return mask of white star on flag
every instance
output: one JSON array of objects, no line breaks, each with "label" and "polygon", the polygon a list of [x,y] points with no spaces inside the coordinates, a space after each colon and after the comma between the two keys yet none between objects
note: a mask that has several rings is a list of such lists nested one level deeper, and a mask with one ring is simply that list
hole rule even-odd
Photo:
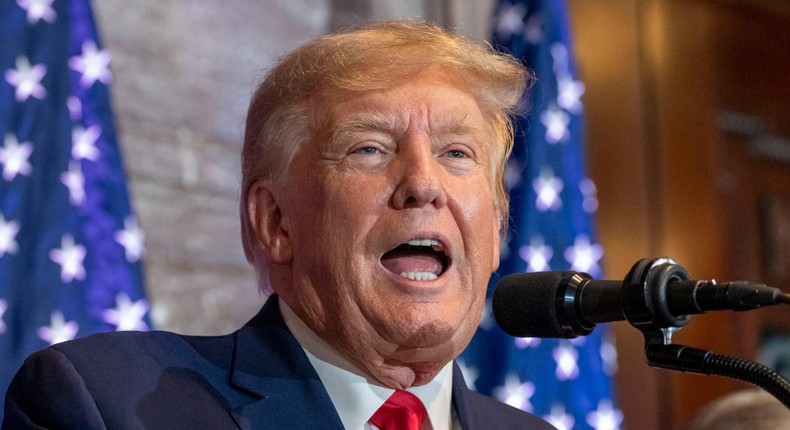
[{"label": "white star on flag", "polygon": [[616,373],[618,368],[617,359],[618,355],[616,346],[611,339],[604,339],[601,345],[600,355],[602,359],[603,369],[607,375],[612,376]]},{"label": "white star on flag", "polygon": [[35,24],[42,19],[52,24],[56,19],[57,16],[51,5],[54,0],[17,0],[17,4],[23,9],[27,11],[27,21],[31,24]]},{"label": "white star on flag", "polygon": [[80,280],[84,280],[86,273],[83,265],[83,261],[86,255],[86,249],[83,245],[75,244],[73,235],[67,234],[62,237],[61,247],[50,250],[50,259],[61,266],[61,280],[65,283],[69,283],[75,279]]},{"label": "white star on flag", "polygon": [[69,118],[76,121],[82,117],[82,104],[79,98],[73,95],[68,97],[66,102],[68,111],[69,111]]},{"label": "white star on flag", "polygon": [[543,41],[545,35],[543,29],[543,25],[544,19],[541,13],[537,12],[533,12],[527,20],[524,31],[525,35],[525,39],[532,44],[537,44]]},{"label": "white star on flag", "polygon": [[557,365],[555,374],[558,380],[563,381],[574,379],[579,375],[579,369],[577,364],[578,356],[578,352],[570,343],[562,342],[552,352],[553,357]]},{"label": "white star on flag", "polygon": [[5,73],[5,78],[10,84],[16,88],[15,95],[17,101],[22,102],[26,101],[31,95],[39,100],[43,100],[46,95],[46,91],[41,83],[41,79],[46,75],[46,67],[43,63],[31,67],[29,60],[23,56],[19,56],[16,61],[16,69],[8,69]]},{"label": "white star on flag", "polygon": [[73,206],[81,206],[84,202],[86,198],[84,188],[85,180],[78,162],[73,161],[69,163],[69,170],[60,175],[61,182],[68,188],[70,201]]},{"label": "white star on flag", "polygon": [[550,48],[550,52],[553,62],[552,68],[556,76],[566,76],[570,74],[568,64],[569,57],[567,47],[562,43],[556,42],[551,44]]},{"label": "white star on flag", "polygon": [[93,161],[99,160],[100,152],[95,145],[102,132],[101,127],[97,125],[92,125],[86,129],[79,127],[75,127],[72,131],[72,149],[71,153],[74,160],[78,160],[87,159]]},{"label": "white star on flag", "polygon": [[524,27],[524,19],[526,12],[523,5],[519,4],[514,5],[510,4],[503,4],[497,16],[496,30],[500,38],[504,39],[508,38],[514,34],[518,34],[522,32]]},{"label": "white star on flag", "polygon": [[45,326],[39,327],[37,331],[38,337],[52,345],[74,339],[78,331],[79,327],[77,323],[73,321],[65,321],[64,315],[59,311],[55,310],[51,315],[51,321],[50,326]]},{"label": "white star on flag", "polygon": [[558,105],[563,108],[572,113],[577,114],[583,112],[583,106],[581,102],[581,97],[584,93],[585,89],[585,85],[580,81],[573,79],[569,65],[569,55],[567,47],[561,43],[555,43],[551,45],[550,52],[553,59],[553,69],[557,78],[558,93],[557,100]]},{"label": "white star on flag", "polygon": [[587,414],[587,423],[596,430],[619,430],[623,417],[622,411],[614,409],[611,400],[606,400],[606,399],[599,402],[597,410]]},{"label": "white star on flag", "polygon": [[512,373],[508,373],[505,378],[504,385],[495,388],[492,393],[497,399],[507,404],[531,413],[533,408],[530,402],[530,400],[535,391],[535,387],[533,383],[528,381],[522,382],[518,375]]},{"label": "white star on flag", "polygon": [[566,339],[562,341],[568,342],[572,345],[578,348],[583,347],[587,342],[587,338],[585,337],[575,337],[577,338]]},{"label": "white star on flag", "polygon": [[537,347],[541,344],[540,338],[530,337],[515,337],[514,342],[515,346],[520,349],[524,349],[533,347]]},{"label": "white star on flag", "polygon": [[566,248],[564,254],[565,260],[571,264],[570,270],[584,272],[589,274],[594,277],[600,273],[601,269],[598,263],[603,255],[603,246],[596,244],[591,244],[588,236],[580,233],[575,239],[573,247]]},{"label": "white star on flag", "polygon": [[142,330],[146,330],[149,328],[142,319],[150,307],[144,299],[132,302],[126,293],[121,293],[116,296],[116,308],[105,310],[102,315],[103,321],[116,326],[116,331]]},{"label": "white star on flag", "polygon": [[527,272],[537,272],[550,270],[549,263],[550,260],[553,255],[553,250],[550,246],[545,245],[543,237],[539,236],[535,236],[530,239],[530,244],[520,247],[519,251],[519,255],[521,259],[528,263]]},{"label": "white star on flag", "polygon": [[547,421],[559,430],[572,430],[575,421],[572,415],[566,413],[565,406],[561,403],[556,403],[552,405],[550,415],[543,416],[543,419]]},{"label": "white star on flag", "polygon": [[8,306],[6,301],[4,299],[0,299],[0,334],[4,333],[6,330],[6,326],[3,320],[3,318]]},{"label": "white star on flag", "polygon": [[112,56],[106,51],[97,49],[95,42],[91,40],[86,40],[82,46],[82,55],[71,57],[68,63],[70,68],[82,74],[80,81],[80,85],[84,88],[89,88],[98,80],[107,85],[111,81],[112,75],[108,68]]},{"label": "white star on flag", "polygon": [[556,105],[552,104],[549,108],[540,114],[540,120],[546,129],[545,137],[548,144],[555,144],[561,141],[567,140],[568,136],[568,125],[570,124],[571,118],[567,113]]},{"label": "white star on flag", "polygon": [[115,240],[124,247],[125,251],[126,260],[133,263],[138,261],[144,252],[144,232],[139,228],[138,223],[135,217],[131,216],[124,219],[124,229],[116,232],[115,236]]},{"label": "white star on flag", "polygon": [[579,186],[580,191],[583,196],[583,201],[582,205],[584,211],[591,214],[597,211],[598,205],[597,192],[597,188],[594,182],[589,178],[585,178],[580,181]]},{"label": "white star on flag", "polygon": [[558,177],[554,176],[553,170],[549,167],[541,170],[540,176],[533,180],[532,186],[537,195],[536,207],[539,211],[544,212],[548,210],[557,211],[562,207],[562,202],[559,195],[564,187],[562,179]]},{"label": "white star on flag", "polygon": [[573,78],[569,75],[557,78],[558,88],[558,95],[557,102],[559,106],[571,113],[577,114],[583,111],[583,105],[581,102],[581,97],[584,93],[586,89],[585,85],[581,81],[572,79]]},{"label": "white star on flag", "polygon": [[477,326],[485,330],[490,330],[495,327],[496,324],[492,315],[491,300],[487,298],[485,305],[484,305],[480,322]]},{"label": "white star on flag", "polygon": [[6,134],[4,141],[4,147],[0,149],[0,162],[3,166],[3,178],[7,181],[11,181],[19,174],[27,176],[31,173],[32,167],[29,161],[29,157],[33,151],[33,147],[31,143],[27,142],[20,144],[13,134]]},{"label": "white star on flag", "polygon": [[6,253],[15,254],[18,250],[18,245],[16,241],[16,236],[19,231],[20,226],[17,221],[6,221],[4,216],[0,213],[0,257],[3,257]]}]

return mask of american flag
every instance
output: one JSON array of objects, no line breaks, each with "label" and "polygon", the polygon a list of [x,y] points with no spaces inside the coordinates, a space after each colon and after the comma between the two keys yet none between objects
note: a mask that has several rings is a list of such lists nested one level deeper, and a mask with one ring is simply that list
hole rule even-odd
[{"label": "american flag", "polygon": [[[603,249],[595,240],[593,216],[597,208],[596,186],[585,174],[583,143],[584,132],[582,96],[586,87],[576,76],[566,5],[564,0],[500,0],[493,21],[493,46],[520,59],[537,74],[537,82],[528,98],[527,115],[517,118],[514,152],[506,171],[506,181],[511,197],[511,228],[502,246],[499,274],[555,270],[570,270],[586,272],[600,279]],[[460,359],[468,383],[481,392],[542,417],[561,430],[576,429],[614,430],[620,427],[623,415],[616,407],[610,378],[616,368],[616,352],[606,327],[598,327],[591,335],[570,340],[509,337],[499,329],[490,315],[490,302],[480,326],[472,342]],[[490,292],[500,276],[494,275]]]},{"label": "american flag", "polygon": [[142,269],[143,235],[130,206],[121,157],[116,140],[107,85],[111,82],[110,54],[100,47],[89,0],[4,0],[0,2],[0,149],[0,394],[4,394],[13,375],[27,355],[48,345],[101,331],[148,329],[148,305],[144,298]]}]

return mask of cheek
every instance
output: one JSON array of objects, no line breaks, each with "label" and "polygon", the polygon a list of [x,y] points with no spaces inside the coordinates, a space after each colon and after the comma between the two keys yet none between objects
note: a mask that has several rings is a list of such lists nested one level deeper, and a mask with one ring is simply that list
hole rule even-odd
[{"label": "cheek", "polygon": [[351,260],[358,257],[354,251],[362,251],[382,209],[387,207],[387,200],[382,186],[375,181],[362,178],[350,178],[344,175],[316,185],[317,187],[304,195],[305,205],[301,221],[304,232],[299,238],[303,244],[314,249],[308,251],[319,259],[324,259],[333,271],[348,271],[357,263]]},{"label": "cheek", "polygon": [[325,206],[320,214],[321,218],[316,218],[312,222],[316,224],[314,228],[318,229],[323,237],[327,237],[341,241],[327,245],[350,247],[350,244],[361,245],[360,241],[371,227],[371,220],[377,212],[373,194],[365,187],[355,187],[329,190],[324,197],[326,199]]},{"label": "cheek", "polygon": [[[474,192],[466,197],[468,202],[475,202],[469,206],[473,208],[473,213],[469,215],[474,218],[476,225],[480,231],[480,234],[489,237],[493,240],[499,236],[499,226],[500,222],[498,210],[492,194],[488,192],[488,188],[484,185],[479,185],[473,188]],[[490,225],[492,228],[485,228]]]},{"label": "cheek", "polygon": [[487,276],[498,268],[500,252],[500,234],[498,213],[491,195],[485,185],[476,184],[464,187],[465,193],[457,195],[461,197],[457,200],[463,219],[461,229],[470,259],[480,272],[480,276]]}]

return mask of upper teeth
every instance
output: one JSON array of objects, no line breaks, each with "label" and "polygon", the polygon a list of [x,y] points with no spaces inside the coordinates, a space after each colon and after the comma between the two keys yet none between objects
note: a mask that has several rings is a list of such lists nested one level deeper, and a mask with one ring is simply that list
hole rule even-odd
[{"label": "upper teeth", "polygon": [[436,274],[429,272],[405,272],[400,274],[403,277],[413,280],[421,281],[432,280],[439,278]]},{"label": "upper teeth", "polygon": [[407,241],[409,242],[407,243],[412,246],[438,246],[439,244],[440,243],[436,240],[432,239],[415,239]]}]

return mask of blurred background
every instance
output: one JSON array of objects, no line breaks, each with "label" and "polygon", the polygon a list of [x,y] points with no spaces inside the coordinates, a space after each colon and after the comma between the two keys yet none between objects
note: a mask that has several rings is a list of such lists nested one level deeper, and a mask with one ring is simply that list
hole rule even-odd
[{"label": "blurred background", "polygon": [[[693,279],[750,280],[790,290],[790,41],[790,2],[779,0],[567,0],[567,6],[578,77],[584,83],[585,143],[588,174],[597,186],[597,240],[603,247],[604,278],[621,280],[638,258],[670,255],[685,267]],[[103,47],[112,54],[112,106],[132,204],[145,235],[144,272],[152,326],[185,334],[222,334],[240,327],[257,311],[264,300],[255,289],[255,276],[242,254],[238,225],[239,161],[245,110],[257,80],[280,55],[325,32],[375,19],[422,18],[453,28],[474,39],[490,40],[496,27],[496,0],[233,0],[220,2],[179,0],[93,0],[92,4]],[[614,324],[618,371],[613,378],[617,406],[623,413],[622,428],[651,430],[682,427],[707,401],[746,386],[730,379],[679,374],[650,368],[644,363],[642,334],[626,323]],[[749,359],[759,359],[774,367],[790,367],[790,319],[782,309],[767,309],[743,314],[719,313],[697,316],[673,339],[677,342]]]}]

